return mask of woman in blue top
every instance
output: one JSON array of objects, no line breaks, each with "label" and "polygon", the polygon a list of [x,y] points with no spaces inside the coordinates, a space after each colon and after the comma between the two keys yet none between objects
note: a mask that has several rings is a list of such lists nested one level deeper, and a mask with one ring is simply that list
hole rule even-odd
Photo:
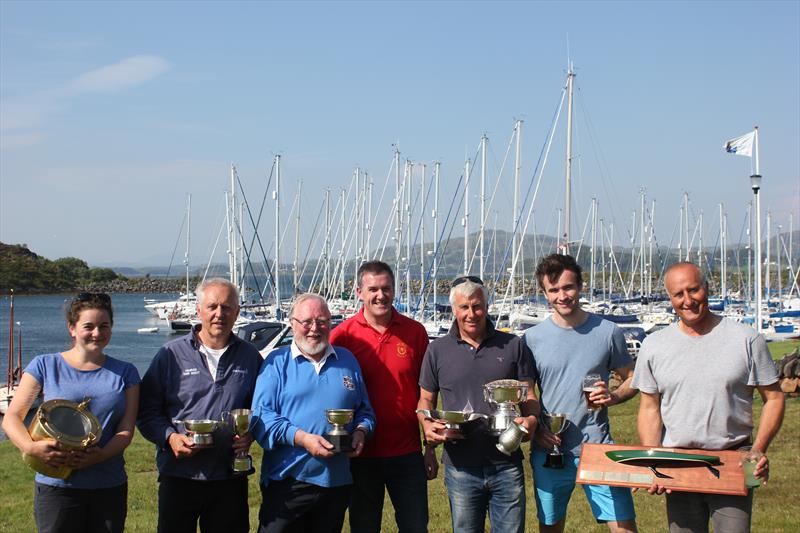
[{"label": "woman in blue top", "polygon": [[[110,296],[98,293],[81,293],[66,306],[67,328],[72,339],[72,348],[64,352],[39,355],[27,366],[1,426],[9,439],[24,453],[54,467],[67,466],[73,470],[66,479],[57,479],[36,473],[35,480],[34,515],[39,532],[123,532],[127,509],[127,478],[124,467],[123,451],[131,443],[137,414],[140,378],[134,366],[106,355],[102,352],[110,341],[113,322],[113,313]],[[44,400],[63,399],[78,403],[89,397],[88,408],[101,422],[102,435],[97,444],[84,450],[66,450],[54,439],[32,440],[23,421],[40,392]]]}]

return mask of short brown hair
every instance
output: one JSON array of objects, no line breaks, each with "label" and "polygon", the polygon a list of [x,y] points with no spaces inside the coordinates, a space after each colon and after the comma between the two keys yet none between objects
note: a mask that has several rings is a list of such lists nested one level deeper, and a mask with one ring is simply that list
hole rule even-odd
[{"label": "short brown hair", "polygon": [[578,287],[582,288],[582,269],[571,255],[552,254],[543,258],[537,266],[535,274],[539,286],[543,288],[543,281],[546,276],[550,283],[555,283],[565,270],[569,270],[575,273],[577,280]]},{"label": "short brown hair", "polygon": [[361,288],[363,275],[366,273],[377,275],[384,273],[388,273],[393,287],[395,284],[395,280],[393,272],[390,266],[385,262],[377,260],[372,260],[361,264],[357,272],[357,286]]},{"label": "short brown hair", "polygon": [[81,292],[65,305],[65,316],[67,323],[71,326],[75,326],[79,319],[81,312],[88,309],[94,309],[106,311],[108,313],[110,322],[113,326],[113,310],[110,296],[105,293],[101,293]]}]

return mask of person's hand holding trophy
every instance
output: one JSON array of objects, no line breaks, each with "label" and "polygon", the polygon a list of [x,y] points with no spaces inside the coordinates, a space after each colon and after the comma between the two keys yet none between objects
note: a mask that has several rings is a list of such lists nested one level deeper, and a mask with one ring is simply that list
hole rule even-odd
[{"label": "person's hand holding trophy", "polygon": [[540,430],[537,435],[537,441],[546,447],[552,446],[543,466],[547,468],[562,469],[564,466],[564,458],[559,448],[560,440],[559,434],[563,432],[566,428],[568,423],[568,414],[564,413],[550,413],[544,412],[542,422],[539,426]]}]

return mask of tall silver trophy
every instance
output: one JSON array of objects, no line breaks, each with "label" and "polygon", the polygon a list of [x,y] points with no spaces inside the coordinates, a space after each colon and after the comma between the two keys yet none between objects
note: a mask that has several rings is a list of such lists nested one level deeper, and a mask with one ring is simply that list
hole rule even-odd
[{"label": "tall silver trophy", "polygon": [[528,388],[528,384],[521,381],[510,379],[491,381],[484,385],[484,396],[486,400],[495,407],[495,411],[490,418],[491,423],[490,432],[495,435],[499,435],[513,424],[514,419],[521,416],[518,405],[527,398]]},{"label": "tall silver trophy", "polygon": [[[231,428],[234,434],[241,437],[250,431],[251,417],[251,409],[235,409],[230,411],[223,411],[222,418]],[[235,453],[232,461],[232,470],[237,473],[248,472],[252,469],[252,458],[246,451],[240,451]]]},{"label": "tall silver trophy", "polygon": [[354,417],[354,409],[325,409],[326,420],[333,426],[333,429],[324,434],[324,438],[330,442],[334,447],[332,451],[336,453],[352,451],[352,435],[347,431],[345,426],[351,423]]},{"label": "tall silver trophy", "polygon": [[[567,426],[568,422],[568,415],[565,413],[544,413],[544,421],[548,428],[553,434],[558,435],[562,433]],[[564,469],[564,457],[557,445],[554,444],[553,448],[548,455],[543,466],[547,468],[560,469]]]}]

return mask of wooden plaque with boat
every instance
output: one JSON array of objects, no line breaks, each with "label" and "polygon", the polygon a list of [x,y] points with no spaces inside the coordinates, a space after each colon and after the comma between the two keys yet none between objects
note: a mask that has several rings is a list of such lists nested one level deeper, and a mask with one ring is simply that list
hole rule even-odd
[{"label": "wooden plaque with boat", "polygon": [[649,488],[654,481],[667,488],[676,491],[736,495],[743,496],[747,494],[744,472],[740,464],[742,453],[734,450],[715,451],[606,444],[587,444],[583,446],[576,479],[577,483],[645,488]]}]

